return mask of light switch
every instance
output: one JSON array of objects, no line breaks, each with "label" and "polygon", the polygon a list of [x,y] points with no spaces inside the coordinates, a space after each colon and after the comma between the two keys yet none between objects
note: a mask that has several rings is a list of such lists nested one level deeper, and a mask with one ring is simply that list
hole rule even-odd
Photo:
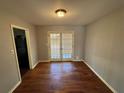
[{"label": "light switch", "polygon": [[10,54],[14,54],[14,50],[12,48],[10,51]]}]

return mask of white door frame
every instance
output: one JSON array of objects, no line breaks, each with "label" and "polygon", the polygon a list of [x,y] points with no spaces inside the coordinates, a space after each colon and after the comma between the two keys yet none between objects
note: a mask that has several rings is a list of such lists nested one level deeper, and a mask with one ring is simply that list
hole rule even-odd
[{"label": "white door frame", "polygon": [[[74,31],[48,31],[47,35],[48,37],[48,50],[49,60],[52,61],[68,61],[68,59],[66,60],[67,59],[63,60],[61,57],[60,60],[51,60],[51,55],[50,42],[50,33],[60,33],[60,37],[62,34],[63,33],[71,33],[72,35],[72,59],[71,57],[70,61],[73,61],[74,57]],[[62,44],[62,40],[60,43],[60,48]],[[60,55],[62,56],[62,52]]]},{"label": "white door frame", "polygon": [[16,64],[17,68],[20,81],[21,81],[21,75],[19,65],[19,61],[18,60],[16,48],[14,36],[14,32],[13,28],[21,29],[25,31],[26,38],[27,46],[28,55],[29,63],[29,68],[32,69],[33,69],[32,61],[31,57],[32,59],[31,52],[30,39],[29,30],[27,28],[19,27],[21,26],[12,25],[11,23],[11,31],[13,44],[14,50],[15,60],[16,58]]}]

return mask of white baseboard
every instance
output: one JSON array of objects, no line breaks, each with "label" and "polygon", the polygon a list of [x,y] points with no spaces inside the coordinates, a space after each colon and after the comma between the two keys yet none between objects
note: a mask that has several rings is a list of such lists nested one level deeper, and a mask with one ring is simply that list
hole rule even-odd
[{"label": "white baseboard", "polygon": [[33,70],[36,66],[37,66],[39,62],[35,63],[32,67]]},{"label": "white baseboard", "polygon": [[[38,62],[40,63],[41,62],[50,62],[50,60],[39,60]],[[76,62],[79,61],[83,61],[80,59],[74,59],[72,61]]]},{"label": "white baseboard", "polygon": [[21,81],[20,81],[7,93],[13,93],[13,92],[21,83]]},{"label": "white baseboard", "polygon": [[41,62],[50,62],[50,60],[39,60],[38,62],[40,63]]},{"label": "white baseboard", "polygon": [[90,65],[85,62],[87,61],[82,60],[82,62],[86,64],[98,77],[110,90],[114,93],[119,93],[111,86],[98,74]]},{"label": "white baseboard", "polygon": [[73,59],[72,61],[76,62],[77,61],[83,61],[80,59]]}]

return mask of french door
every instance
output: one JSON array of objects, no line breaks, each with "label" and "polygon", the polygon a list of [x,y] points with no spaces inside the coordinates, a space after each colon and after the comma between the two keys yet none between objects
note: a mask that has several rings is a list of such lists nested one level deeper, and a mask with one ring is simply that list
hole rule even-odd
[{"label": "french door", "polygon": [[50,32],[49,35],[49,46],[50,54],[49,52],[50,56],[50,60],[53,61],[71,61],[73,57],[73,33],[69,32],[70,33],[64,32],[66,33],[61,32],[63,33],[58,32],[60,33],[56,32]]}]

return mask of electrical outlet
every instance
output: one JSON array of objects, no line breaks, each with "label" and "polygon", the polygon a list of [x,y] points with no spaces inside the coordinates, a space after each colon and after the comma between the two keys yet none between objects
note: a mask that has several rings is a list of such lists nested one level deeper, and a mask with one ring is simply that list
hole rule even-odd
[{"label": "electrical outlet", "polygon": [[79,59],[78,55],[77,57],[76,55],[76,59]]}]

